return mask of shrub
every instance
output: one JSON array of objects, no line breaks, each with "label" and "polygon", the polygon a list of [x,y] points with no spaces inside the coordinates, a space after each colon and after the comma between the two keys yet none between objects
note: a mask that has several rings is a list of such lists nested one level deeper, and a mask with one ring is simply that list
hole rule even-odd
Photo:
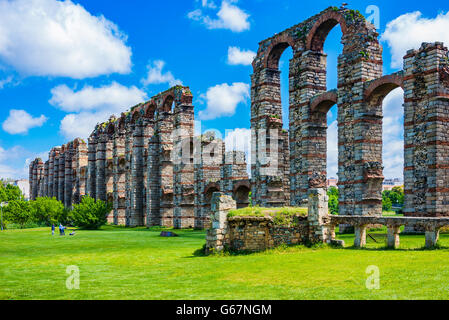
[{"label": "shrub", "polygon": [[92,230],[98,229],[107,222],[107,215],[112,209],[111,205],[105,202],[100,200],[96,200],[88,196],[82,198],[81,203],[73,205],[73,209],[70,214],[70,219],[76,227]]},{"label": "shrub", "polygon": [[33,214],[36,221],[43,223],[47,225],[61,223],[66,223],[66,216],[64,220],[64,213],[65,209],[63,204],[55,198],[41,197],[43,198],[38,198],[34,201],[31,202],[31,206],[33,210]]},{"label": "shrub", "polygon": [[34,219],[32,210],[31,205],[29,202],[22,200],[14,200],[9,202],[8,206],[5,207],[3,212],[7,213],[5,214],[6,218],[9,222],[18,224],[23,229],[27,223],[33,222]]},{"label": "shrub", "polygon": [[330,187],[328,191],[328,195],[329,199],[328,204],[329,213],[333,215],[338,215],[339,213],[339,199],[338,201],[339,195],[339,190],[335,187]]},{"label": "shrub", "polygon": [[17,200],[23,200],[24,198],[22,193],[19,187],[8,184],[0,180],[0,202],[7,202]]}]

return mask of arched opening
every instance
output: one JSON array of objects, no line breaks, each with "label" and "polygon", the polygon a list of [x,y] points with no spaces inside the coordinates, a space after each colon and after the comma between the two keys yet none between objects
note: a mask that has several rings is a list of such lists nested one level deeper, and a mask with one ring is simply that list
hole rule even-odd
[{"label": "arched opening", "polygon": [[290,62],[293,57],[293,51],[291,47],[286,47],[278,59],[278,68],[280,72],[280,89],[282,108],[282,114],[283,127],[286,131],[289,129],[290,117],[290,87],[289,89],[291,71],[290,73]]},{"label": "arched opening", "polygon": [[374,181],[371,192],[376,194],[383,199],[382,211],[385,213],[390,213],[401,211],[403,204],[403,198],[398,200],[390,192],[396,187],[403,187],[404,175],[403,177],[404,163],[404,92],[402,88],[402,77],[398,75],[385,76],[372,82],[365,91],[365,97],[369,106],[369,114],[380,119],[379,124],[371,129],[374,130],[381,130],[378,138],[382,140],[382,158],[378,161],[381,161],[383,165],[382,175],[379,179]]},{"label": "arched opening", "polygon": [[169,112],[173,113],[174,109],[174,98],[172,95],[168,95],[165,99],[162,105],[162,107],[160,111],[165,112]]},{"label": "arched opening", "polygon": [[220,191],[218,185],[216,184],[211,184],[205,188],[204,195],[204,211],[206,214],[207,216],[211,211],[211,202],[213,194],[213,193],[218,192]]},{"label": "arched opening", "polygon": [[241,185],[234,191],[233,197],[237,204],[237,208],[239,209],[241,208],[245,208],[249,206],[249,193],[250,191],[249,186]]},{"label": "arched opening", "polygon": [[156,107],[157,106],[152,103],[147,106],[146,105],[145,112],[145,117],[150,119],[154,119],[155,115]]}]

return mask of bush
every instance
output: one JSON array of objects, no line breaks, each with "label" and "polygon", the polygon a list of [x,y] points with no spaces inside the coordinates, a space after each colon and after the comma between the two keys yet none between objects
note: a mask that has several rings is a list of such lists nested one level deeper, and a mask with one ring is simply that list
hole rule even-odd
[{"label": "bush", "polygon": [[30,202],[22,200],[14,200],[9,202],[8,206],[2,209],[5,214],[5,217],[7,221],[18,224],[22,229],[29,223],[34,221],[34,218]]},{"label": "bush", "polygon": [[7,202],[17,200],[23,200],[24,198],[22,193],[19,187],[8,184],[0,180],[0,202]]},{"label": "bush", "polygon": [[75,226],[80,228],[85,229],[93,230],[98,229],[107,222],[107,215],[112,209],[111,205],[105,202],[100,200],[96,200],[88,196],[84,196],[80,204],[73,205],[73,209],[71,212],[69,217]]},{"label": "bush", "polygon": [[339,192],[338,188],[334,187],[330,187],[328,191],[328,198],[329,196],[328,207],[329,213],[333,215],[338,215],[339,213]]},{"label": "bush", "polygon": [[41,197],[43,198],[38,198],[34,201],[31,202],[31,205],[33,212],[34,217],[36,221],[43,223],[47,225],[62,223],[65,224],[67,219],[67,212],[65,209],[63,204],[54,198]]}]

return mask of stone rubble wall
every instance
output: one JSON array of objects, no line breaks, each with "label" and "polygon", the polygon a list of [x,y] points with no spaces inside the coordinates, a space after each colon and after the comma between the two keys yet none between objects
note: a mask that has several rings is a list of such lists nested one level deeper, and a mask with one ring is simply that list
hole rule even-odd
[{"label": "stone rubble wall", "polygon": [[[251,94],[252,164],[252,191],[255,204],[265,207],[286,205],[299,206],[307,204],[310,189],[326,187],[327,165],[327,113],[333,105],[338,104],[338,170],[339,206],[341,215],[357,215],[378,216],[382,215],[382,184],[383,180],[382,137],[383,100],[394,88],[403,87],[405,94],[405,215],[410,216],[449,216],[449,156],[448,119],[449,93],[449,82],[448,49],[441,43],[424,43],[419,50],[410,50],[404,58],[404,70],[391,75],[383,76],[382,50],[375,27],[365,20],[360,12],[343,7],[330,7],[322,12],[261,42],[253,66]],[[294,51],[289,68],[289,150],[289,160],[273,169],[270,164],[283,159],[273,159],[273,149],[285,140],[279,136],[279,129],[283,128],[279,63],[282,53],[289,47]],[[322,49],[327,35],[338,23],[342,31],[343,52],[338,59],[338,89],[328,91],[326,81],[326,56]],[[289,183],[281,183],[281,175],[289,176]],[[289,201],[282,194],[289,195]]]},{"label": "stone rubble wall", "polygon": [[205,150],[195,150],[194,127],[194,108],[192,104],[193,97],[188,87],[176,86],[154,97],[148,101],[135,106],[118,118],[112,115],[107,122],[98,124],[86,143],[81,139],[77,139],[60,147],[53,148],[49,154],[49,160],[43,163],[41,159],[34,160],[29,166],[31,199],[48,196],[57,198],[68,208],[80,202],[84,195],[112,203],[112,209],[107,217],[108,223],[132,227],[141,226],[155,226],[204,229],[209,222],[210,204],[211,198],[207,194],[208,183],[212,181],[216,182],[218,192],[221,188],[232,195],[238,190],[239,197],[247,198],[240,205],[248,205],[249,180],[246,173],[246,165],[244,153],[236,152],[229,154],[225,153],[225,146],[221,140],[216,144],[220,146],[214,161],[208,161],[200,152],[199,163],[195,162],[195,152]]},{"label": "stone rubble wall", "polygon": [[212,198],[211,219],[212,223],[207,232],[206,239],[206,253],[218,252],[227,249],[235,251],[261,251],[283,245],[294,245],[324,242],[330,242],[332,238],[331,229],[326,225],[329,221],[327,210],[327,196],[324,189],[316,189],[311,191],[309,205],[309,213],[307,217],[298,216],[294,217],[292,225],[287,226],[275,224],[273,218],[268,216],[264,217],[244,216],[228,217],[229,211],[237,208],[236,202],[228,195],[218,192],[214,193]]},{"label": "stone rubble wall", "polygon": [[206,243],[206,253],[213,253],[222,251],[226,249],[234,251],[262,251],[284,245],[310,244],[323,243],[344,245],[343,241],[337,241],[335,230],[339,224],[354,226],[355,232],[354,247],[366,247],[367,231],[371,226],[386,226],[388,230],[386,245],[391,248],[398,248],[400,244],[400,228],[404,226],[413,229],[421,229],[425,231],[425,247],[430,248],[436,247],[439,237],[439,233],[442,228],[449,226],[449,217],[382,217],[353,215],[343,216],[336,216],[328,214],[326,189],[319,188],[309,190],[308,217],[297,217],[292,226],[275,225],[271,217],[228,217],[229,211],[236,208],[236,203],[231,197],[218,192],[213,195],[212,202],[211,227],[207,230]]}]

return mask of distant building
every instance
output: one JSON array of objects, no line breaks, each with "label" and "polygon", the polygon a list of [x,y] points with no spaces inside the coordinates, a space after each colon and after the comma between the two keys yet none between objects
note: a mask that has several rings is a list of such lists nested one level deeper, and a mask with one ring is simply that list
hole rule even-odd
[{"label": "distant building", "polygon": [[21,179],[23,180],[17,180],[12,184],[19,187],[26,200],[29,200],[30,196],[30,187],[29,180]]},{"label": "distant building", "polygon": [[327,182],[327,186],[328,188],[333,187],[339,187],[337,186],[338,182],[338,180],[339,179],[335,178],[332,177],[328,179]]},{"label": "distant building", "polygon": [[383,191],[389,191],[393,189],[395,187],[403,187],[403,182],[401,179],[397,178],[392,178],[394,179],[385,179],[383,183]]}]

